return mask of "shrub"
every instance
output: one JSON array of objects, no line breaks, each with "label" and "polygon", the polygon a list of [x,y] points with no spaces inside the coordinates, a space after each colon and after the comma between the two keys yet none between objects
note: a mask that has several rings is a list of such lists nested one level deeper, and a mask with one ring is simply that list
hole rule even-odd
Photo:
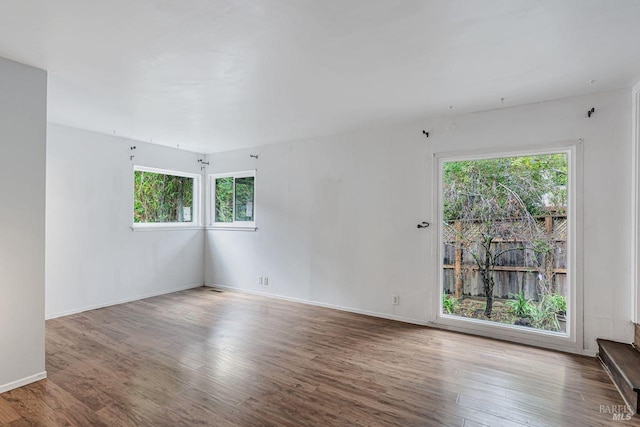
[{"label": "shrub", "polygon": [[514,299],[507,301],[506,304],[510,309],[515,316],[522,318],[534,318],[537,314],[538,310],[536,306],[532,304],[530,300],[527,299],[522,291],[517,295],[512,296]]},{"label": "shrub", "polygon": [[537,309],[537,313],[533,318],[533,324],[536,328],[545,330],[554,331],[560,331],[560,325],[557,317],[557,313],[553,310],[548,307],[544,310],[544,303],[541,303],[541,308]]},{"label": "shrub", "polygon": [[559,294],[550,294],[543,297],[543,302],[546,307],[547,308],[555,313],[561,314],[565,314],[567,310],[567,305],[566,298]]},{"label": "shrub", "polygon": [[444,293],[442,295],[442,303],[443,311],[445,311],[449,314],[451,314],[455,311],[459,304],[459,302],[457,298],[451,296]]},{"label": "shrub", "polygon": [[537,314],[534,318],[534,325],[538,328],[547,330],[560,331],[560,325],[558,319],[558,315],[565,315],[567,307],[566,300],[564,296],[557,294],[544,295],[540,303]]}]

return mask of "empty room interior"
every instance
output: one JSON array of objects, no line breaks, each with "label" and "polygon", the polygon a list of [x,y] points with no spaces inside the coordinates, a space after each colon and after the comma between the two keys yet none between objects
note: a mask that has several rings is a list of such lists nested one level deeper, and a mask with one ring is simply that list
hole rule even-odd
[{"label": "empty room interior", "polygon": [[640,426],[640,150],[640,0],[206,0],[20,1],[0,1],[0,426],[347,425],[388,426]]}]

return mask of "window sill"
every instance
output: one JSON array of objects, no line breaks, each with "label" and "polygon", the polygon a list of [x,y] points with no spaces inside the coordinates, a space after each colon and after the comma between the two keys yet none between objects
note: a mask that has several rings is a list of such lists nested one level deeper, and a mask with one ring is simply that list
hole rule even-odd
[{"label": "window sill", "polygon": [[518,342],[543,347],[572,352],[581,351],[583,344],[576,339],[575,327],[570,327],[568,318],[567,332],[558,332],[536,329],[529,327],[506,324],[477,319],[452,316],[452,315],[439,314],[436,319],[432,321],[432,325],[449,330],[470,334],[484,336],[502,340]]},{"label": "window sill", "polygon": [[130,227],[131,231],[135,232],[160,231],[167,231],[190,230],[201,230],[205,227],[202,226],[189,224],[189,225],[160,224],[159,224],[155,224],[151,225],[135,225]]},{"label": "window sill", "polygon": [[204,228],[207,230],[216,230],[235,231],[256,231],[259,229],[255,226],[208,226]]}]

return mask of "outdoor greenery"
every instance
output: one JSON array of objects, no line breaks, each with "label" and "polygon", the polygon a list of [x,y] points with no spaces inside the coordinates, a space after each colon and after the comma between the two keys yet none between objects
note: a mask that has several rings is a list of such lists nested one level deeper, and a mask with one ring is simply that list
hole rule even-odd
[{"label": "outdoor greenery", "polygon": [[459,304],[459,303],[458,299],[450,295],[443,293],[442,296],[442,301],[443,311],[446,311],[448,315],[449,314],[453,314],[456,309],[458,308]]},{"label": "outdoor greenery", "polygon": [[[566,300],[561,295],[551,296],[554,290],[552,285],[554,256],[557,248],[557,241],[540,227],[538,217],[565,214],[567,197],[568,162],[567,154],[556,154],[525,156],[445,162],[443,166],[443,201],[444,225],[455,234],[457,249],[471,255],[482,281],[486,300],[483,317],[492,318],[495,281],[495,269],[507,253],[517,251],[524,252],[528,267],[538,271],[538,293],[543,296],[538,306],[527,300],[522,291],[507,303],[513,314],[521,318],[531,319],[533,324],[544,325],[547,330],[556,326],[545,313],[553,313],[553,320],[563,300],[566,312]],[[505,246],[504,242],[513,242]]]},{"label": "outdoor greenery", "polygon": [[546,155],[511,157],[449,162],[443,164],[443,180],[445,196],[444,203],[444,219],[449,222],[457,219],[496,220],[518,215],[524,212],[533,216],[546,215],[549,211],[549,207],[561,208],[566,206],[567,190],[567,154],[551,154]]},{"label": "outdoor greenery", "polygon": [[511,310],[514,315],[520,318],[531,318],[535,317],[537,313],[537,309],[535,305],[529,300],[525,298],[524,292],[521,291],[515,298],[507,302],[506,304]]},{"label": "outdoor greenery", "polygon": [[215,178],[215,222],[219,222],[228,223],[233,222],[233,185],[234,177]]},{"label": "outdoor greenery", "polygon": [[244,177],[240,178],[236,178],[235,189],[235,221],[253,221],[254,217],[253,209],[254,205],[254,177]]},{"label": "outdoor greenery", "polygon": [[230,223],[234,222],[234,204],[235,206],[235,221],[254,221],[254,189],[255,177],[223,177],[215,179],[215,222]]},{"label": "outdoor greenery", "polygon": [[[566,300],[564,296],[557,294],[550,294],[540,302],[536,302],[526,299],[523,294],[517,294],[513,299],[496,301],[491,319],[495,322],[525,326],[556,332],[563,331],[564,311],[558,311],[557,307],[562,306],[566,307]],[[487,319],[484,315],[485,304],[476,298],[467,297],[461,300],[443,293],[443,313],[446,314],[479,319]],[[559,305],[549,304],[550,300],[558,301]]]},{"label": "outdoor greenery", "polygon": [[557,313],[562,315],[566,314],[567,308],[567,304],[566,299],[564,296],[557,294],[550,294],[545,296],[544,303],[550,310]]},{"label": "outdoor greenery", "polygon": [[193,213],[194,178],[170,175],[138,170],[134,174],[134,223],[141,223],[191,222]]}]

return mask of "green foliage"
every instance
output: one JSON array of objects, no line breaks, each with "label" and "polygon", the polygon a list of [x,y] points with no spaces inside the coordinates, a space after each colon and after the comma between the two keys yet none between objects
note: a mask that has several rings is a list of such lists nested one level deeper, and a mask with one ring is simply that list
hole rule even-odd
[{"label": "green foliage", "polygon": [[224,177],[215,179],[215,222],[234,222],[234,204],[235,206],[235,221],[254,221],[254,191],[255,177]]},{"label": "green foliage", "polygon": [[240,178],[236,178],[235,187],[235,195],[236,221],[253,221],[254,217],[253,211],[254,195],[254,177],[244,177]]},{"label": "green foliage", "polygon": [[548,155],[525,156],[448,162],[443,164],[443,182],[445,193],[457,196],[444,198],[444,217],[447,222],[462,219],[461,213],[466,212],[466,217],[482,218],[495,217],[495,212],[486,212],[497,207],[507,211],[511,209],[512,194],[516,193],[525,205],[527,212],[534,216],[545,214],[547,206],[562,207],[566,205],[567,189],[567,154],[552,154]]},{"label": "green foliage", "polygon": [[557,294],[548,294],[550,295],[545,295],[537,306],[533,306],[530,317],[532,320],[532,326],[539,329],[554,331],[560,331],[560,324],[558,318],[558,314],[564,314],[567,308],[566,303],[566,299],[564,296]]},{"label": "green foliage", "polygon": [[536,314],[533,318],[533,326],[539,329],[547,330],[552,331],[560,331],[560,325],[558,320],[558,316],[555,305],[549,303],[544,297],[537,308]]},{"label": "green foliage", "polygon": [[443,310],[447,312],[448,314],[452,314],[456,309],[458,307],[459,303],[458,299],[450,295],[443,293],[442,296],[442,304]]},{"label": "green foliage", "polygon": [[[538,226],[535,217],[558,213],[565,208],[567,195],[567,177],[568,155],[560,154],[509,157],[448,162],[443,163],[443,209],[445,226],[454,230],[457,244],[469,253],[478,267],[478,271],[482,279],[486,300],[485,316],[490,318],[493,305],[494,271],[502,256],[509,252],[531,250],[543,259],[554,251],[553,244]],[[528,317],[533,317],[533,311],[522,302],[521,307],[515,307]],[[497,243],[507,241],[517,242],[517,246],[505,248]]]},{"label": "green foliage", "polygon": [[513,295],[514,299],[506,302],[506,304],[515,316],[522,318],[535,318],[537,314],[537,308],[531,301],[527,299],[522,291],[517,295]]},{"label": "green foliage", "polygon": [[[176,176],[137,170],[134,174],[134,223],[187,222],[191,222],[193,213],[193,178]],[[191,215],[185,217],[185,208],[191,208]]]},{"label": "green foliage", "polygon": [[547,254],[552,253],[554,249],[551,246],[548,241],[540,239],[533,241],[533,249],[535,253],[542,254]]},{"label": "green foliage", "polygon": [[215,178],[215,222],[233,222],[233,177]]},{"label": "green foliage", "polygon": [[548,295],[544,296],[542,301],[543,305],[548,311],[559,314],[565,314],[567,310],[567,303],[566,298],[562,295],[553,293]]}]

